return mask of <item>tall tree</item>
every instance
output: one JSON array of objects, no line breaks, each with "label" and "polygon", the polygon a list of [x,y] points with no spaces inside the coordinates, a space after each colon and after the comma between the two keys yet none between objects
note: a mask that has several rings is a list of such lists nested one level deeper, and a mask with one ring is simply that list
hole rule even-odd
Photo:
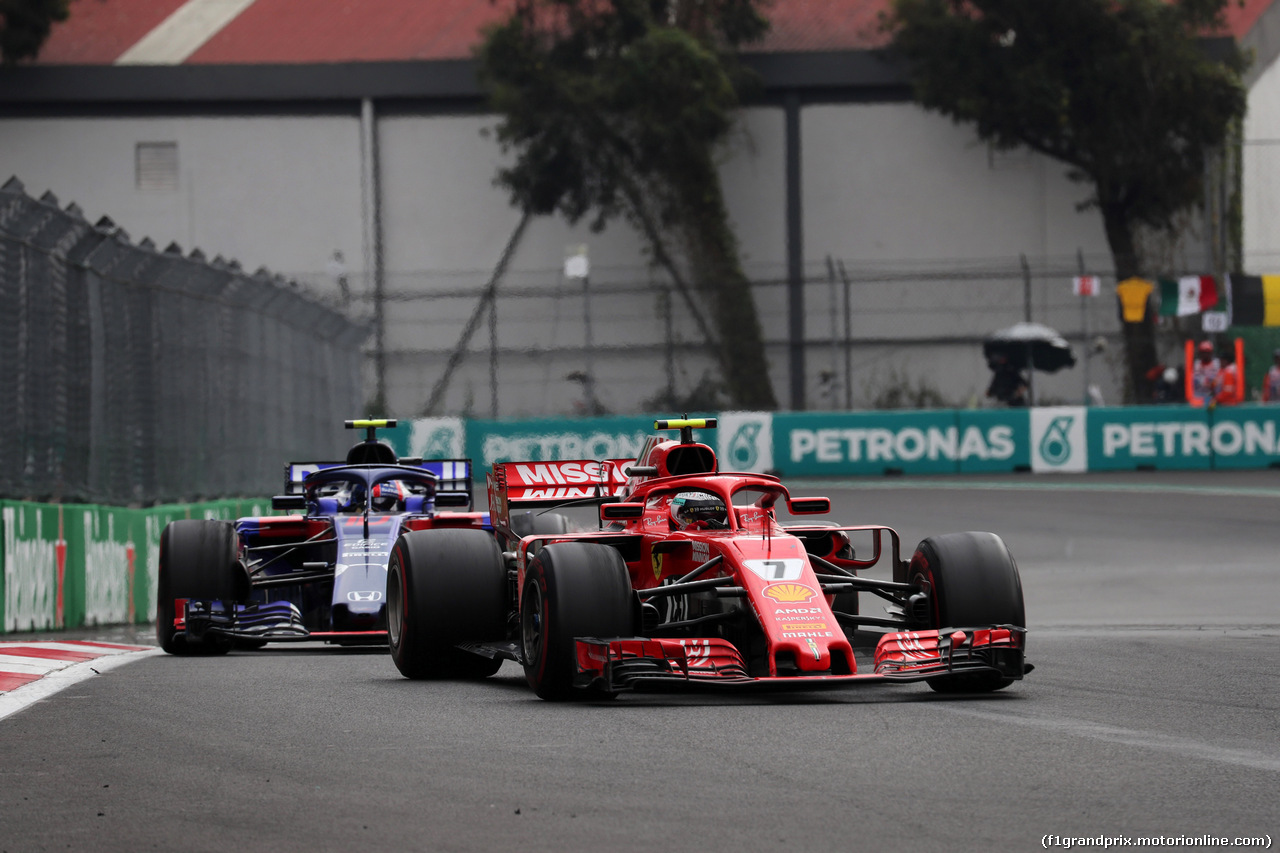
[{"label": "tall tree", "polygon": [[595,231],[618,217],[630,222],[644,237],[652,259],[670,275],[701,331],[714,346],[731,404],[756,409],[776,408],[759,319],[729,223],[716,164],[716,153],[733,126],[741,92],[754,78],[734,60],[737,47],[763,36],[769,26],[755,0],[518,0],[510,16],[488,32],[479,50],[481,77],[494,107],[503,117],[496,134],[505,151],[514,152],[514,164],[500,171],[497,181],[507,188],[515,205],[539,215],[558,212],[574,223],[591,214]]},{"label": "tall tree", "polygon": [[[1212,57],[1200,37],[1222,30],[1226,0],[894,0],[881,25],[892,34],[892,45],[908,62],[917,100],[925,107],[974,125],[980,138],[1001,149],[1024,146],[1069,165],[1069,178],[1093,186],[1081,207],[1100,210],[1118,281],[1145,272],[1135,237],[1139,228],[1174,230],[1176,214],[1202,201],[1206,159],[1227,142],[1230,126],[1245,113],[1246,95],[1240,76],[1247,60],[1232,40],[1219,41]],[[1145,373],[1156,361],[1153,325],[1145,322],[1124,324],[1129,388],[1137,399],[1147,399]]]},{"label": "tall tree", "polygon": [[67,19],[69,0],[0,0],[0,58],[6,64],[12,64],[21,59],[34,58],[46,40],[54,23]]}]

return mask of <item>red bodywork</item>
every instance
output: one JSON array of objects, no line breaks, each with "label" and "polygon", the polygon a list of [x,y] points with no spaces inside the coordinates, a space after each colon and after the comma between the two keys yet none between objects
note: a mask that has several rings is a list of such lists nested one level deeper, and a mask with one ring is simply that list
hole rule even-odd
[{"label": "red bodywork", "polygon": [[[713,470],[691,473],[674,473],[668,463],[674,452],[683,452],[687,464],[691,445],[651,439],[639,461],[507,463],[496,464],[489,481],[491,516],[496,529],[507,530],[511,511],[593,498],[644,506],[639,517],[611,521],[598,532],[524,537],[516,557],[522,594],[528,563],[542,546],[553,541],[592,541],[612,545],[622,553],[639,599],[662,606],[665,598],[653,591],[720,558],[697,578],[722,587],[704,592],[702,597],[728,600],[751,612],[763,636],[764,648],[754,650],[754,666],[747,652],[710,628],[706,636],[671,638],[579,638],[577,643],[578,683],[608,690],[700,685],[813,688],[869,680],[916,680],[965,669],[991,669],[993,658],[1021,677],[1024,628],[1012,626],[960,626],[939,631],[889,631],[878,640],[869,672],[859,672],[851,641],[832,608],[841,578],[857,584],[855,572],[880,562],[884,536],[891,538],[894,581],[904,580],[907,564],[901,561],[899,536],[890,528],[876,525],[856,527],[780,526],[774,508],[781,502],[797,514],[806,500],[818,500],[825,511],[827,499],[794,499],[776,477],[749,473],[717,474],[711,449],[698,444]],[[670,501],[678,492],[705,491],[722,498],[728,511],[727,529],[681,530],[672,523]],[[867,530],[876,543],[870,559],[842,558],[835,553],[812,556],[800,534],[836,534]],[[697,620],[701,614],[688,613],[687,620]]]}]

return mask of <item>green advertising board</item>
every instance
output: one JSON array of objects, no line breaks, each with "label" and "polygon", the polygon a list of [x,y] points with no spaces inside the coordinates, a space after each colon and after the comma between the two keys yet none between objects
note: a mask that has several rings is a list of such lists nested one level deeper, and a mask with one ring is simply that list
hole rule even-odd
[{"label": "green advertising board", "polygon": [[266,500],[229,500],[143,509],[89,505],[52,505],[0,500],[0,525],[4,541],[0,569],[0,633],[114,624],[145,623],[154,619],[160,536],[167,522],[188,517],[228,520],[271,512]]},{"label": "green advertising board", "polygon": [[66,583],[65,575],[68,559],[68,545],[65,534],[65,511],[57,506],[5,501],[0,507],[0,521],[3,525],[3,621],[0,625],[4,631],[38,630],[63,627],[62,612],[65,607]]},{"label": "green advertising board", "polygon": [[959,473],[996,473],[1030,469],[1032,460],[1030,420],[1027,409],[973,409],[957,411],[957,442],[954,455]]},{"label": "green advertising board", "polygon": [[1210,445],[1213,455],[1213,468],[1222,470],[1256,468],[1280,467],[1280,405],[1241,405],[1215,408],[1210,413]]},{"label": "green advertising board", "polygon": [[1212,465],[1211,433],[1208,409],[1185,406],[1135,406],[1131,407],[1095,407],[1088,410],[1087,428],[1089,451],[1089,471],[1132,470],[1140,468],[1172,470],[1209,469]]},{"label": "green advertising board", "polygon": [[908,411],[775,414],[772,420],[774,466],[787,476],[826,476],[957,473],[962,463],[997,465],[1011,470],[1019,453],[1015,439],[1017,432],[1007,417],[972,417],[962,426],[955,410]]}]

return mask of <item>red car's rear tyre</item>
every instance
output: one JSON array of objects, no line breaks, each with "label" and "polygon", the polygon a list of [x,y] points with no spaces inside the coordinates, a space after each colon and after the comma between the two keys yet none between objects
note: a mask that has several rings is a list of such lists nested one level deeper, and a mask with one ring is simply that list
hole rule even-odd
[{"label": "red car's rear tyre", "polygon": [[[991,532],[965,532],[927,538],[920,543],[912,559],[908,573],[909,579],[928,586],[930,598],[930,621],[924,627],[932,629],[982,627],[1003,624],[1026,627],[1023,595],[1017,567],[1003,540]],[[989,692],[1008,686],[1014,680],[993,672],[944,676],[927,680],[931,688],[939,692]]]},{"label": "red car's rear tyre", "polygon": [[631,580],[622,557],[613,547],[593,543],[569,542],[549,545],[542,549],[529,565],[521,602],[521,629],[525,675],[529,684],[540,698],[554,700],[592,696],[587,691],[574,691],[573,682],[577,672],[576,637],[610,638],[634,635]]},{"label": "red car's rear tyre", "polygon": [[232,648],[232,641],[225,638],[206,637],[199,644],[176,635],[174,624],[176,613],[175,599],[206,601],[221,601],[228,604],[246,599],[248,592],[248,580],[238,562],[238,538],[231,522],[212,520],[178,520],[168,524],[161,533],[157,589],[157,640],[163,650],[174,655],[224,654]]},{"label": "red car's rear tyre", "polygon": [[473,529],[440,529],[410,532],[401,536],[393,547],[388,566],[387,609],[389,642],[392,658],[399,671],[408,678],[482,678],[497,672],[502,660],[483,657],[452,647],[458,642],[502,640],[506,635],[507,591],[506,571],[500,550],[492,533]]}]

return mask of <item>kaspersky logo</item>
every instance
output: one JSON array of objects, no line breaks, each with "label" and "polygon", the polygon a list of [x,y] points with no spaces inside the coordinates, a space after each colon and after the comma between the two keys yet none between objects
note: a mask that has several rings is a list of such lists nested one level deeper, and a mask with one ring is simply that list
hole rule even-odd
[{"label": "kaspersky logo", "polygon": [[740,425],[730,442],[729,455],[734,470],[746,470],[754,466],[759,457],[757,439],[762,429],[762,425],[758,422],[745,422]]},{"label": "kaspersky logo", "polygon": [[1062,415],[1054,418],[1046,428],[1039,444],[1038,451],[1042,459],[1051,465],[1059,466],[1067,463],[1071,456],[1072,448],[1069,436],[1069,431],[1076,417],[1069,415]]}]

